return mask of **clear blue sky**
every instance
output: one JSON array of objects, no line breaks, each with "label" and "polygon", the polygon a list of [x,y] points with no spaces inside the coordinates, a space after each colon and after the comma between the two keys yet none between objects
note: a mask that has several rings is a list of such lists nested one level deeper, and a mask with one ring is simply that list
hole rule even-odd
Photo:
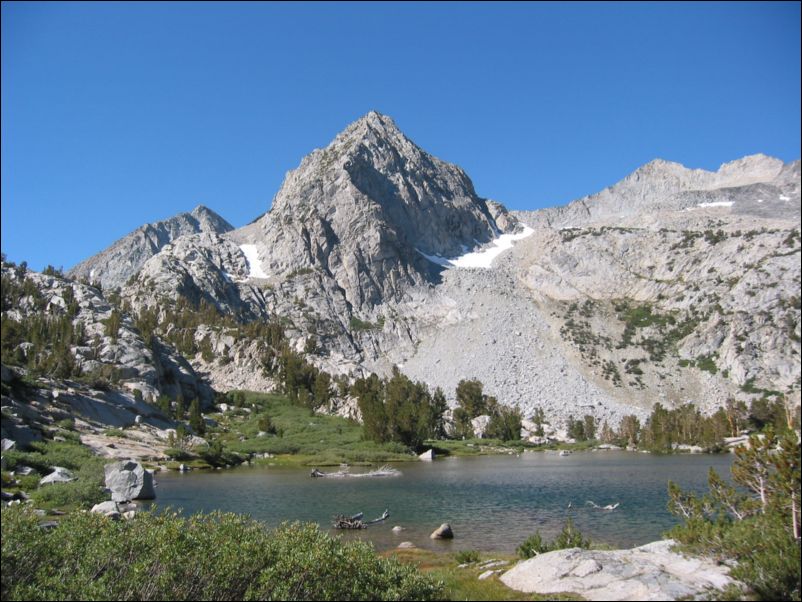
[{"label": "clear blue sky", "polygon": [[35,270],[49,263],[68,268],[142,224],[205,204],[239,227],[267,210],[285,175],[313,148],[324,146],[349,123],[373,108],[394,118],[403,131],[426,150],[467,170],[480,194],[521,210],[561,204],[608,186],[656,156],[707,169],[758,151],[789,161],[800,157],[800,3],[789,3],[446,4],[66,3],[2,3],[2,249],[15,261],[26,259]]}]

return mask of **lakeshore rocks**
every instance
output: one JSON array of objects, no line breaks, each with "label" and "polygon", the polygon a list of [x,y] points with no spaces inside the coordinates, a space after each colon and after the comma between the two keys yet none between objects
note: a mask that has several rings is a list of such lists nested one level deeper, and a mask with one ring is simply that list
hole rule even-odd
[{"label": "lakeshore rocks", "polygon": [[105,484],[112,494],[112,501],[121,502],[139,499],[155,499],[155,494],[153,483],[153,478],[150,472],[146,471],[140,463],[131,461],[123,461],[105,465]]},{"label": "lakeshore rocks", "polygon": [[399,549],[416,549],[416,547],[413,542],[407,541],[405,541],[400,543],[397,547]]},{"label": "lakeshore rocks", "polygon": [[547,594],[570,591],[590,600],[663,600],[696,599],[711,589],[722,589],[734,582],[728,575],[729,569],[706,559],[685,557],[671,550],[675,542],[671,540],[662,540],[632,549],[603,551],[574,548],[545,553],[519,563],[500,577],[501,581],[510,588],[529,593]]},{"label": "lakeshore rocks", "polygon": [[454,535],[452,530],[450,524],[446,523],[442,523],[430,536],[431,539],[453,539]]},{"label": "lakeshore rocks", "polygon": [[137,510],[137,505],[134,503],[121,503],[113,501],[107,501],[94,505],[90,512],[101,514],[114,520],[119,520],[121,517],[129,520],[135,517]]},{"label": "lakeshore rocks", "polygon": [[432,461],[435,457],[434,450],[432,449],[427,450],[427,451],[420,454],[419,457],[420,460],[428,461]]},{"label": "lakeshore rocks", "polygon": [[396,525],[391,529],[393,533],[400,533],[405,530],[402,526]]},{"label": "lakeshore rocks", "polygon": [[75,480],[75,478],[71,472],[66,468],[55,466],[52,473],[44,477],[40,481],[40,486],[48,484],[69,482]]}]

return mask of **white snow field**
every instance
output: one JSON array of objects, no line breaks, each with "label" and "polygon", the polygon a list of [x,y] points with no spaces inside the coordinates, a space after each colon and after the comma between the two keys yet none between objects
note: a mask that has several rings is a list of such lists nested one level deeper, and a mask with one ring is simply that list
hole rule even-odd
[{"label": "white snow field", "polygon": [[249,278],[267,278],[269,277],[263,270],[259,259],[256,245],[250,244],[244,244],[239,246],[245,256],[248,264],[249,272]]},{"label": "white snow field", "polygon": [[525,225],[523,229],[520,233],[514,234],[503,234],[492,241],[492,246],[479,251],[471,252],[461,256],[449,259],[434,255],[428,255],[417,249],[418,252],[432,262],[445,267],[490,269],[492,267],[492,263],[495,258],[505,251],[512,248],[515,241],[520,240],[529,236],[535,231],[531,228]]}]

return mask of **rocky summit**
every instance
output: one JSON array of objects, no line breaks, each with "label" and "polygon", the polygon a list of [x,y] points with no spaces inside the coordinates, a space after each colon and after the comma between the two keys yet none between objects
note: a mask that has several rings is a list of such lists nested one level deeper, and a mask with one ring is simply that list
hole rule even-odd
[{"label": "rocky summit", "polygon": [[223,233],[233,230],[232,226],[218,215],[206,207],[200,205],[188,213],[182,213],[166,220],[144,225],[117,241],[110,247],[73,267],[69,272],[70,277],[99,283],[106,289],[119,288],[138,272],[147,260],[155,255],[171,242],[181,237],[202,232]]},{"label": "rocky summit", "polygon": [[[115,295],[124,314],[173,325],[154,332],[166,357],[180,350],[196,374],[218,389],[270,390],[276,385],[265,371],[264,336],[249,334],[258,323],[279,322],[293,349],[319,368],[347,378],[397,369],[453,396],[458,381],[477,377],[500,403],[521,408],[525,418],[539,407],[555,425],[586,413],[614,425],[626,413],[644,417],[658,400],[669,408],[689,401],[710,412],[733,396],[752,397],[778,392],[798,401],[800,377],[800,165],[757,154],[730,162],[713,173],[662,160],[651,161],[611,187],[558,208],[509,213],[502,204],[479,197],[464,170],[429,155],[403,134],[391,118],[372,111],[342,131],[326,148],[314,150],[285,179],[268,212],[239,230],[206,208],[142,227],[69,271],[74,278],[102,284],[104,294]],[[151,385],[154,395],[169,384],[149,375],[153,347],[113,359],[136,363],[120,372]],[[106,361],[112,347],[104,343],[88,362]],[[138,342],[123,320],[121,341]],[[182,307],[196,308],[191,322],[179,317]]]}]

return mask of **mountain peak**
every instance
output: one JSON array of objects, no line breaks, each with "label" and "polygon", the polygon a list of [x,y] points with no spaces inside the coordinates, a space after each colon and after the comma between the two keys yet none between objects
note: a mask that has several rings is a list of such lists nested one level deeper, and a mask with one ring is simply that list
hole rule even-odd
[{"label": "mountain peak", "polygon": [[376,127],[386,127],[396,129],[398,129],[394,121],[391,117],[374,110],[371,110],[354,123],[364,123]]},{"label": "mountain peak", "polygon": [[71,277],[101,282],[103,288],[115,288],[123,286],[131,276],[135,274],[149,258],[156,254],[166,245],[183,236],[207,232],[222,234],[233,230],[233,226],[215,212],[203,205],[198,205],[190,212],[184,212],[164,220],[143,225],[129,233],[101,252],[79,263],[68,272]]},{"label": "mountain peak", "polygon": [[[211,230],[220,233],[228,232],[234,229],[232,225],[214,211],[204,205],[199,204],[188,214],[198,220],[201,225],[200,230]],[[170,219],[181,219],[179,215]]]},{"label": "mountain peak", "polygon": [[329,274],[354,307],[370,307],[402,290],[404,282],[422,283],[437,270],[422,254],[452,257],[494,238],[499,228],[486,202],[477,195],[469,178],[459,167],[431,156],[405,136],[391,118],[376,111],[371,111],[344,129],[329,145],[306,156],[297,169],[288,173],[268,212],[253,230],[262,234],[251,241],[259,247],[267,273],[280,275],[310,268]]},{"label": "mountain peak", "polygon": [[340,146],[355,148],[355,142],[364,143],[370,146],[381,146],[385,144],[390,144],[395,146],[416,147],[403,133],[392,118],[375,111],[371,111],[366,114],[346,127],[341,133],[337,135],[328,148]]}]

